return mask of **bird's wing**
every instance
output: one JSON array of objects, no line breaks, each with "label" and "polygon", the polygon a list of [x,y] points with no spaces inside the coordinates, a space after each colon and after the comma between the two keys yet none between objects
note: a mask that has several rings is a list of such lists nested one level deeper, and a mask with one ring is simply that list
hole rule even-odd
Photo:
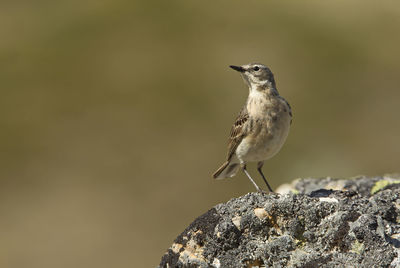
[{"label": "bird's wing", "polygon": [[244,137],[247,135],[246,130],[244,127],[249,118],[248,112],[247,111],[246,106],[244,106],[238,115],[231,129],[230,135],[228,143],[228,151],[227,160],[230,161],[234,154],[238,146]]},{"label": "bird's wing", "polygon": [[293,119],[292,110],[290,104],[286,101],[287,100],[282,97],[280,97],[284,102],[287,106],[289,110],[289,114],[291,119],[290,124],[291,124]]}]

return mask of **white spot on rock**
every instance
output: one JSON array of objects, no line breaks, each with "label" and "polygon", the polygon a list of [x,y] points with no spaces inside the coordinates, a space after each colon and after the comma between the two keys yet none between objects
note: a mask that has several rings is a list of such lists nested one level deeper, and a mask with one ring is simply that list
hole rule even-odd
[{"label": "white spot on rock", "polygon": [[261,220],[262,220],[268,216],[268,214],[264,208],[255,208],[254,211],[255,215]]},{"label": "white spot on rock", "polygon": [[336,203],[340,202],[335,198],[326,197],[322,197],[318,199],[322,202]]},{"label": "white spot on rock", "polygon": [[220,263],[219,259],[216,258],[214,259],[212,265],[213,263],[213,267],[220,268]]},{"label": "white spot on rock", "polygon": [[234,225],[239,229],[237,230],[240,230],[240,226],[241,216],[237,216],[233,218],[232,217],[232,221]]}]

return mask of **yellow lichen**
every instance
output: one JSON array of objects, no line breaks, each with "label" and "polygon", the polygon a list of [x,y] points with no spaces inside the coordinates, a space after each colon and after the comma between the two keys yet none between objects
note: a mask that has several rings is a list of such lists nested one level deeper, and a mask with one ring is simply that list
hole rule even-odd
[{"label": "yellow lichen", "polygon": [[179,251],[183,246],[183,245],[178,243],[174,243],[171,247],[171,249],[174,253],[178,253]]},{"label": "yellow lichen", "polygon": [[365,247],[363,243],[360,243],[357,239],[353,244],[351,249],[350,251],[355,253],[360,254],[363,252]]},{"label": "yellow lichen", "polygon": [[380,190],[387,186],[388,185],[392,184],[396,184],[400,183],[400,180],[393,181],[383,180],[379,180],[381,181],[377,181],[373,187],[372,186],[371,193],[372,195],[376,193]]}]

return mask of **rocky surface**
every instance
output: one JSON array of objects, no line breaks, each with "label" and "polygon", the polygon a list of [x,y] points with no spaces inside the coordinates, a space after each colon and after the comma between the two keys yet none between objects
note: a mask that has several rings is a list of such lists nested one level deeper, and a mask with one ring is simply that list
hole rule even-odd
[{"label": "rocky surface", "polygon": [[280,194],[269,194],[251,193],[218,205],[199,217],[179,236],[161,259],[160,267],[400,267],[400,177],[392,176],[370,178],[360,177],[347,180],[330,178],[297,180],[290,184],[279,187]]}]

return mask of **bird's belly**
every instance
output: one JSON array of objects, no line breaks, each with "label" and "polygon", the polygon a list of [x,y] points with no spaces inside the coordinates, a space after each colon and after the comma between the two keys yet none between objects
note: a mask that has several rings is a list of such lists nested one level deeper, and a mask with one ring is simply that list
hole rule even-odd
[{"label": "bird's belly", "polygon": [[288,135],[289,130],[290,126],[290,121],[284,120],[285,121],[278,124],[273,124],[273,126],[269,126],[254,132],[243,139],[239,145],[236,151],[236,155],[238,159],[244,162],[254,162],[263,161],[268,159],[272,157],[280,150],[284,143]]}]

